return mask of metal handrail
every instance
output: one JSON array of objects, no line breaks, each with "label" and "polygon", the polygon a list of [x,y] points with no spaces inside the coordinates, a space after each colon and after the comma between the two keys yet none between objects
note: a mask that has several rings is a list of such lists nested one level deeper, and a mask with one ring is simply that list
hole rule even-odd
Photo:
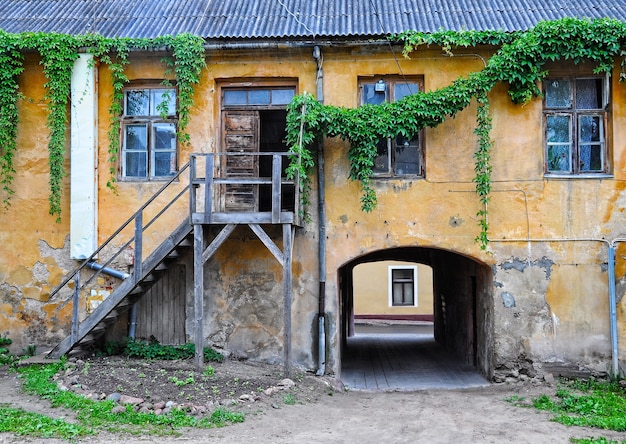
[{"label": "metal handrail", "polygon": [[[71,272],[66,275],[64,279],[50,294],[51,299],[75,277],[79,273],[88,266],[88,263],[94,261],[98,254],[111,242],[127,227],[153,202],[167,189],[169,188],[172,183],[177,182],[182,175],[189,167],[189,162],[182,166],[176,175],[167,182],[131,216],[85,260]],[[189,190],[190,185],[188,183],[165,207],[158,212],[150,222],[143,227],[144,231],[149,226],[179,199],[185,192]],[[133,237],[126,242],[108,261],[103,264],[105,266],[109,265],[115,258],[119,256],[124,249],[134,242],[135,238]],[[87,285],[97,276],[102,272],[99,270],[84,283],[80,286],[83,288]]]}]

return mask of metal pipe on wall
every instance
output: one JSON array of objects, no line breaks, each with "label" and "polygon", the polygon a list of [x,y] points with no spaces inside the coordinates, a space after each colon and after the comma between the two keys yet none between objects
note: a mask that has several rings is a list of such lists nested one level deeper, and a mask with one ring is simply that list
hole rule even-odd
[{"label": "metal pipe on wall", "polygon": [[[319,300],[318,315],[318,368],[316,375],[321,376],[325,374],[326,354],[326,337],[325,332],[326,328],[325,317],[326,265],[326,238],[325,223],[326,217],[324,196],[325,192],[324,161],[323,141],[320,140],[317,147],[318,181],[318,234],[319,240],[318,245],[319,263],[319,292],[318,296]],[[313,56],[316,61],[317,70],[316,74],[317,100],[322,103],[324,99],[323,80],[323,59],[320,47],[315,45],[313,52]]]},{"label": "metal pipe on wall", "polygon": [[616,305],[615,273],[615,248],[612,241],[608,248],[608,270],[610,322],[611,339],[612,359],[612,378],[619,376],[618,339]]},{"label": "metal pipe on wall", "polygon": [[619,242],[626,242],[626,238],[617,238],[611,241],[605,239],[591,238],[561,238],[557,239],[543,238],[528,238],[524,239],[501,239],[489,240],[489,242],[507,243],[512,242],[540,242],[544,243],[551,242],[596,242],[603,243],[608,245],[607,272],[608,272],[609,304],[610,337],[611,341],[611,377],[618,377],[620,372],[619,363],[618,333],[617,324],[616,301],[615,272],[615,244]]}]

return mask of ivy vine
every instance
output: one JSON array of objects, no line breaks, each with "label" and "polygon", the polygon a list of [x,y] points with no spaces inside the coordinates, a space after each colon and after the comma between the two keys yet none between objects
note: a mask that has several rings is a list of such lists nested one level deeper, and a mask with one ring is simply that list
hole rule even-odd
[{"label": "ivy vine", "polygon": [[64,160],[67,126],[69,119],[67,110],[70,97],[71,79],[74,62],[78,57],[77,40],[67,35],[59,34],[33,34],[28,36],[27,41],[32,41],[34,46],[41,55],[41,62],[47,81],[45,85],[47,92],[45,96],[48,110],[47,125],[50,132],[48,148],[49,152],[50,179],[49,213],[57,217],[57,222],[60,222],[61,208],[61,202],[62,180],[65,175]]},{"label": "ivy vine", "polygon": [[106,38],[94,35],[73,36],[55,33],[32,33],[12,34],[0,31],[0,136],[3,142],[0,152],[0,182],[5,206],[9,205],[15,171],[13,161],[16,148],[17,125],[18,119],[17,102],[19,98],[18,77],[23,70],[23,50],[36,50],[41,56],[41,62],[47,81],[45,98],[48,110],[47,125],[49,132],[48,150],[49,154],[50,178],[49,212],[60,221],[61,211],[62,180],[66,173],[63,165],[67,138],[68,110],[73,65],[81,49],[88,51],[102,63],[108,64],[112,77],[113,95],[109,111],[108,147],[110,177],[107,185],[114,189],[117,159],[120,148],[119,134],[121,117],[123,110],[123,89],[128,81],[124,67],[129,64],[129,55],[132,50],[170,50],[173,56],[162,59],[167,66],[172,66],[178,87],[179,136],[182,143],[189,144],[189,136],[186,131],[193,102],[194,85],[200,82],[200,75],[205,63],[202,38],[186,34],[148,39]]},{"label": "ivy vine", "polygon": [[17,126],[18,116],[17,100],[20,96],[18,82],[18,77],[23,70],[22,63],[23,58],[19,46],[19,40],[15,35],[0,31],[0,138],[3,142],[0,148],[0,184],[3,194],[3,204],[7,207],[10,203],[10,197],[14,192],[11,186],[15,173],[13,159],[16,149]]},{"label": "ivy vine", "polygon": [[[596,72],[610,72],[616,57],[622,56],[626,37],[626,24],[612,19],[586,20],[567,18],[559,20],[542,22],[527,31],[508,33],[497,31],[443,31],[432,33],[408,32],[390,38],[402,43],[406,57],[425,46],[434,44],[451,54],[458,49],[485,45],[498,48],[483,70],[458,79],[446,87],[405,97],[398,102],[364,106],[354,109],[322,105],[310,94],[297,95],[288,106],[287,139],[292,151],[292,160],[287,174],[301,176],[304,202],[308,203],[309,175],[315,163],[313,156],[316,144],[323,137],[339,137],[349,143],[350,178],[362,184],[361,208],[370,212],[377,205],[376,194],[371,181],[377,142],[383,138],[402,136],[410,138],[426,127],[435,127],[475,102],[477,106],[475,169],[476,192],[483,207],[478,213],[481,233],[476,239],[484,250],[488,240],[487,208],[491,183],[489,93],[498,82],[505,82],[513,103],[525,103],[540,95],[539,83],[547,74],[544,68],[546,62],[555,60],[590,61],[596,64]],[[61,217],[61,183],[64,176],[63,162],[66,140],[71,69],[80,49],[84,48],[109,67],[112,75],[113,96],[109,112],[109,138],[110,186],[114,186],[119,145],[120,118],[123,111],[123,89],[128,81],[125,71],[131,50],[162,50],[167,47],[172,54],[162,60],[174,75],[178,89],[179,139],[184,145],[190,142],[186,130],[193,101],[194,86],[199,83],[205,60],[203,38],[186,34],[148,39],[109,39],[94,35],[80,36],[35,33],[13,34],[0,31],[0,137],[3,141],[0,151],[0,182],[6,206],[13,192],[11,185],[15,174],[13,159],[16,150],[17,102],[20,97],[17,80],[23,69],[23,50],[36,50],[41,54],[47,90],[50,170],[50,214]]]},{"label": "ivy vine", "polygon": [[[426,127],[435,127],[467,107],[474,100],[477,104],[477,147],[474,155],[476,192],[481,202],[481,208],[478,213],[480,232],[476,239],[482,249],[486,249],[488,242],[487,206],[490,196],[492,167],[490,163],[491,142],[490,137],[491,125],[488,94],[499,81],[508,85],[510,98],[515,104],[526,103],[540,95],[539,83],[548,74],[543,65],[550,61],[570,60],[576,63],[590,61],[596,63],[595,73],[610,72],[616,57],[622,56],[626,35],[626,25],[622,22],[610,19],[591,20],[567,18],[559,20],[540,22],[533,28],[523,32],[509,33],[489,31],[444,31],[428,34],[417,32],[409,32],[390,37],[393,41],[403,42],[405,57],[427,45],[438,45],[450,54],[458,48],[486,45],[499,47],[483,70],[458,79],[445,88],[409,95],[397,102],[363,106],[353,109],[319,104],[311,94],[302,94],[294,98],[288,109],[287,140],[295,157],[311,160],[294,166],[301,177],[307,176],[312,168],[313,156],[308,152],[315,149],[314,141],[321,137],[338,137],[349,142],[350,179],[360,181],[362,187],[361,208],[367,212],[376,207],[376,196],[371,180],[377,142],[384,138],[402,136],[410,138]],[[306,106],[306,113],[301,113],[302,106]]]}]

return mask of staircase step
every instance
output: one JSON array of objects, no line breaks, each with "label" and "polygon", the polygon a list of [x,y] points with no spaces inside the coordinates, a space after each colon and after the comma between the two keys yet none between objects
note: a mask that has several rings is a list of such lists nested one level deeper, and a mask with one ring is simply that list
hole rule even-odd
[{"label": "staircase step", "polygon": [[156,272],[162,272],[167,271],[169,267],[163,262],[162,262],[153,270]]},{"label": "staircase step", "polygon": [[99,339],[118,318],[129,310],[135,302],[145,294],[160,277],[161,273],[168,269],[168,261],[174,261],[179,259],[181,252],[176,250],[181,247],[187,248],[193,245],[193,237],[189,237],[193,230],[188,220],[184,220],[156,250],[143,261],[142,269],[149,274],[139,283],[135,283],[134,277],[122,281],[100,305],[86,318],[79,324],[79,335],[82,339],[73,344],[72,335],[68,336],[50,351],[50,357],[57,358],[64,354],[74,356],[91,353],[89,346]]},{"label": "staircase step", "polygon": [[188,238],[184,238],[178,245],[178,247],[193,247],[193,241]]},{"label": "staircase step", "polygon": [[180,256],[179,252],[175,250],[172,250],[171,252],[167,254],[166,259],[169,260],[177,260]]}]

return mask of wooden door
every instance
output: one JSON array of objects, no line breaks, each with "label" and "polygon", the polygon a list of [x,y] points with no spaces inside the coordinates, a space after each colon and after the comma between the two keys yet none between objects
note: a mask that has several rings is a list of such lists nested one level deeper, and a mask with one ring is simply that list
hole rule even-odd
[{"label": "wooden door", "polygon": [[181,345],[186,343],[185,321],[186,317],[186,277],[184,264],[173,264],[137,303],[137,315],[136,338],[148,340],[154,338],[164,345]]},{"label": "wooden door", "polygon": [[[255,111],[242,111],[230,110],[223,113],[222,123],[223,151],[227,153],[238,153],[236,156],[226,156],[223,166],[224,177],[233,179],[242,178],[257,178],[259,175],[258,156],[241,154],[240,153],[251,153],[259,151],[259,114]],[[227,212],[258,212],[258,185],[248,184],[225,184],[222,193],[223,210]]]}]

